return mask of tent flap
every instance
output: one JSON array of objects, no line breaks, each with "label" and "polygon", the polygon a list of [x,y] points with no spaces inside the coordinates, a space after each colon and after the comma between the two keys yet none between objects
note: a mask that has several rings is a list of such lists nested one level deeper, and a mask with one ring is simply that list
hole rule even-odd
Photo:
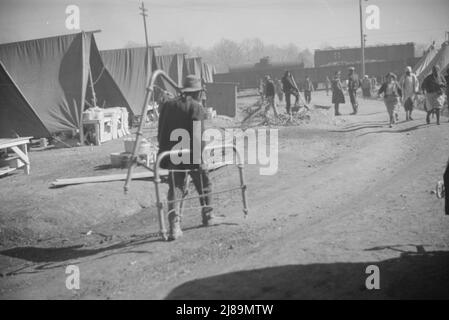
[{"label": "tent flap", "polygon": [[[160,69],[167,73],[172,80],[178,84],[178,88],[182,86],[183,77],[184,69],[184,54],[173,54],[171,55],[166,55],[156,56],[157,65],[158,69]],[[173,88],[166,80],[162,79],[162,81],[158,81],[158,85],[162,86],[164,90],[170,91],[171,93],[176,94],[176,88]]]},{"label": "tent flap", "polygon": [[74,34],[0,45],[0,59],[9,74],[34,110],[36,115],[50,133],[74,129],[79,127],[79,122],[82,110],[86,82],[82,79],[87,72],[88,65],[84,63],[83,47],[85,47],[83,33]]},{"label": "tent flap", "polygon": [[202,58],[200,57],[192,57],[194,58],[189,58],[185,59],[186,65],[187,74],[190,75],[194,75],[200,78],[202,78]]},{"label": "tent flap", "polygon": [[1,102],[2,121],[12,124],[9,126],[3,125],[2,131],[28,132],[25,135],[36,136],[48,136],[57,132],[68,131],[79,128],[86,100],[91,103],[93,95],[91,89],[87,90],[89,81],[89,70],[91,70],[98,106],[110,107],[117,106],[129,108],[129,105],[109,72],[105,69],[92,32],[79,32],[81,33],[25,41],[0,45],[0,60],[2,64],[2,83],[6,84],[1,90]]},{"label": "tent flap", "polygon": [[444,42],[441,47],[441,48],[434,56],[431,60],[432,61],[428,62],[419,74],[417,74],[419,81],[422,82],[425,77],[431,73],[433,66],[437,65],[440,67],[440,71],[443,72],[448,68],[449,64],[449,42]]},{"label": "tent flap", "polygon": [[156,69],[157,65],[154,56],[154,51],[152,47],[148,53],[146,48],[132,48],[108,50],[99,52],[107,70],[119,88],[124,98],[127,102],[134,115],[140,115],[144,101],[145,91],[146,86],[152,71]]},{"label": "tent flap", "polygon": [[6,70],[2,63],[0,63],[0,138],[8,138],[15,137],[17,133],[20,136],[26,136],[45,137],[50,135],[50,134],[41,121]]}]

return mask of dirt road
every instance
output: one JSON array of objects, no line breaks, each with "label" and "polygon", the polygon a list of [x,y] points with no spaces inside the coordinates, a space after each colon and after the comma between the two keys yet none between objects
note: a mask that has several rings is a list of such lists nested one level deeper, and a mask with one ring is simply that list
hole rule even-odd
[{"label": "dirt road", "polygon": [[[311,122],[300,127],[281,128],[279,135],[279,170],[275,176],[261,176],[257,166],[247,166],[247,175],[251,215],[245,220],[240,210],[234,207],[226,209],[226,222],[218,226],[207,228],[199,227],[200,219],[198,212],[189,212],[183,221],[184,237],[177,242],[162,242],[147,233],[158,230],[153,207],[145,205],[139,213],[86,223],[94,232],[92,236],[60,237],[19,246],[5,244],[0,252],[1,277],[0,282],[0,298],[103,299],[196,299],[285,299],[310,298],[339,299],[449,298],[449,217],[444,216],[443,203],[432,194],[436,181],[441,179],[449,153],[449,124],[444,117],[441,126],[425,125],[423,112],[416,112],[414,121],[400,123],[392,129],[388,128],[387,116],[382,101],[362,101],[359,116],[349,116],[349,106],[343,106],[344,116],[334,120],[331,109],[314,114],[328,116],[329,122],[315,121],[313,113]],[[65,285],[67,264],[80,267],[81,282],[79,290],[68,290]],[[367,265],[378,265],[380,273],[380,290],[367,290],[365,285]],[[317,92],[313,101],[319,105],[329,105],[328,98]],[[149,186],[145,192],[153,193],[151,184],[146,182]],[[106,188],[122,187],[114,183]]]}]

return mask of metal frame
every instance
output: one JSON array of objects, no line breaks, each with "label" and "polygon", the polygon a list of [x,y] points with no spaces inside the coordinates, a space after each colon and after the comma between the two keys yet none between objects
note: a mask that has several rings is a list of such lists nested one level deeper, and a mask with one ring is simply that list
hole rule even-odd
[{"label": "metal frame", "polygon": [[133,169],[137,161],[137,151],[139,149],[143,134],[143,130],[145,122],[145,116],[148,110],[148,104],[152,95],[154,91],[155,83],[157,78],[161,77],[168,81],[173,87],[180,91],[181,89],[164,71],[160,70],[156,70],[152,74],[147,87],[143,106],[141,116],[139,127],[136,133],[136,139],[131,157],[126,180],[124,187],[125,194],[129,189],[129,185],[131,181]]},{"label": "metal frame", "polygon": [[[191,150],[187,149],[182,151],[177,150],[165,151],[159,154],[153,168],[154,174],[154,181],[156,196],[156,205],[158,212],[158,216],[160,229],[160,233],[163,239],[166,240],[168,239],[167,234],[167,230],[165,224],[165,219],[163,209],[163,202],[161,201],[161,197],[159,187],[160,182],[161,184],[161,178],[159,173],[160,165],[161,161],[168,156],[174,155],[185,154],[190,154]],[[215,194],[233,191],[234,190],[241,189],[243,209],[244,216],[246,217],[248,213],[247,199],[246,195],[246,191],[247,187],[245,183],[244,174],[244,166],[239,153],[234,145],[225,145],[223,146],[220,145],[216,146],[206,147],[203,151],[209,151],[219,149],[223,150],[226,149],[232,149],[234,153],[237,157],[237,161],[236,165],[239,170],[240,186],[238,187],[212,192],[209,194]],[[186,198],[180,199],[181,201],[203,197],[203,195],[199,195]]]}]

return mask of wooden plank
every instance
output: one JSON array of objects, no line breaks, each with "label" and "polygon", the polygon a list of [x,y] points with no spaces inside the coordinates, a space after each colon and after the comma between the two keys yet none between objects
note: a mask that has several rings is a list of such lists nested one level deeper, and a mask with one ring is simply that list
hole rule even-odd
[{"label": "wooden plank", "polygon": [[18,146],[14,146],[10,148],[19,156],[22,161],[28,165],[30,165],[30,162],[28,157],[26,153],[21,150],[20,150]]},{"label": "wooden plank", "polygon": [[32,147],[31,146],[30,151],[42,151],[55,148],[55,145],[49,145],[45,147]]},{"label": "wooden plank", "polygon": [[28,156],[28,152],[27,148],[28,144],[24,144],[18,147],[18,148],[22,151],[26,158],[27,162],[25,164],[24,171],[28,176],[30,173],[30,161]]},{"label": "wooden plank", "polygon": [[[116,174],[114,175],[110,175],[96,176],[75,178],[61,179],[57,179],[51,183],[51,187],[60,187],[69,185],[73,185],[91,183],[96,183],[118,181],[122,181],[126,180],[127,174]],[[152,171],[133,173],[132,178],[133,180],[153,178],[154,174]],[[226,166],[226,164],[222,163],[211,164],[208,168],[208,170],[216,170],[219,168]],[[161,176],[168,176],[168,170],[164,169],[159,170]]]},{"label": "wooden plank", "polygon": [[[55,187],[62,186],[79,184],[92,183],[106,182],[117,181],[122,181],[126,180],[127,174],[117,174],[113,175],[99,176],[86,177],[66,179],[58,179],[51,183],[51,186]],[[146,172],[142,172],[134,173],[132,179],[145,179],[154,177],[154,173],[150,171]],[[169,175],[167,170],[160,170],[160,174],[163,176]]]},{"label": "wooden plank", "polygon": [[10,139],[6,139],[4,138],[0,139],[0,149],[2,149],[11,148],[11,147],[29,143],[29,142],[32,137],[24,137],[20,138]]},{"label": "wooden plank", "polygon": [[2,167],[4,168],[0,168],[0,176],[8,174],[8,173],[13,171],[17,169],[16,168],[6,167]]},{"label": "wooden plank", "polygon": [[10,156],[9,156],[5,158],[0,159],[0,161],[5,162],[12,161],[18,159],[20,159],[20,157],[16,155],[12,155]]}]

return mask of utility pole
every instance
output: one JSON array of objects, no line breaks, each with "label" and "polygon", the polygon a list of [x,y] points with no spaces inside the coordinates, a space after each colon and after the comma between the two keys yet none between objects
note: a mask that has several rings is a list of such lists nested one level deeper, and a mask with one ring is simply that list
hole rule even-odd
[{"label": "utility pole", "polygon": [[142,0],[141,7],[138,8],[141,10],[140,16],[141,14],[143,17],[144,29],[145,33],[146,49],[146,62],[147,74],[149,74],[149,70],[150,62],[149,60],[150,56],[150,52],[148,35],[147,28],[146,17],[148,17],[147,11],[149,10],[144,7],[144,3]]},{"label": "utility pole", "polygon": [[365,73],[365,37],[363,29],[363,15],[362,4],[362,0],[359,0],[360,21],[360,27],[361,47],[361,77],[364,77]]}]

